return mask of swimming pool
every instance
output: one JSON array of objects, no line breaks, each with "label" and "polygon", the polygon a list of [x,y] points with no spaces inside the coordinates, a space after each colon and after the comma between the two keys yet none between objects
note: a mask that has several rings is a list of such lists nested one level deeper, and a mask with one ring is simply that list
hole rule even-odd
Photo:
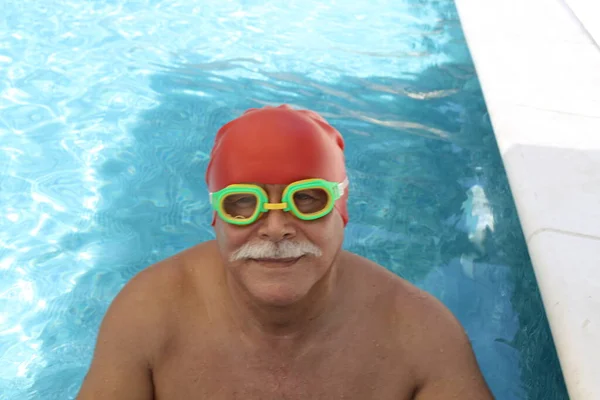
[{"label": "swimming pool", "polygon": [[74,398],[89,365],[100,320],[113,297],[132,276],[150,264],[213,236],[203,174],[216,128],[251,106],[285,103],[317,110],[341,131],[347,141],[347,162],[351,182],[350,215],[344,247],[370,258],[437,296],[456,314],[466,328],[487,381],[498,399],[568,399],[521,230],[478,82],[452,1],[436,0],[341,2],[293,1],[284,7],[273,1],[223,1],[218,4],[165,1],[24,2],[5,5],[0,22],[0,215],[0,400]]}]

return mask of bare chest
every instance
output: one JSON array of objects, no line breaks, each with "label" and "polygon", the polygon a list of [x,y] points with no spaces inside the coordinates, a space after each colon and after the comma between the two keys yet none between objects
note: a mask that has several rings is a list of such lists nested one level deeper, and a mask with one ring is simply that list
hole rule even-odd
[{"label": "bare chest", "polygon": [[382,346],[375,342],[368,342],[361,345],[352,344],[314,347],[293,357],[270,350],[264,351],[248,350],[234,344],[214,344],[210,346],[189,346],[172,349],[154,371],[155,400],[177,399],[220,400],[242,399],[246,400],[319,399],[330,399],[334,398],[363,400],[368,399],[389,400],[411,399],[415,387],[408,367],[403,365]]}]

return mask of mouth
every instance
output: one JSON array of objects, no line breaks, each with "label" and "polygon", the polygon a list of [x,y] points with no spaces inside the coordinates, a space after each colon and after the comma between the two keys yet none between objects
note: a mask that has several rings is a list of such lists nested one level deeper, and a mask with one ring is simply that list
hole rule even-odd
[{"label": "mouth", "polygon": [[270,268],[285,267],[290,266],[294,264],[305,256],[294,258],[275,258],[253,259],[249,260]]}]

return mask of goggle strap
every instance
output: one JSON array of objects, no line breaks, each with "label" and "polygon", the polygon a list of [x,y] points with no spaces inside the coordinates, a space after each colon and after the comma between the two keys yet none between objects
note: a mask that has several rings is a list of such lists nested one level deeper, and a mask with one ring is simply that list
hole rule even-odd
[{"label": "goggle strap", "polygon": [[349,182],[348,178],[345,178],[343,182],[342,182],[337,185],[338,193],[339,197],[341,197],[344,195],[345,191],[349,184]]}]

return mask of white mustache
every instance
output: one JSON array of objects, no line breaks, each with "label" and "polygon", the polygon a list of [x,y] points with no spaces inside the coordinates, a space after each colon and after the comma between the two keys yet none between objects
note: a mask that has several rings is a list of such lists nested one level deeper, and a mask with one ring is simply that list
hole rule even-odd
[{"label": "white mustache", "polygon": [[299,242],[287,240],[276,243],[266,240],[260,240],[246,243],[231,254],[229,258],[230,262],[248,259],[279,259],[298,258],[305,255],[311,255],[319,257],[323,254],[320,248],[310,242],[306,241]]}]

